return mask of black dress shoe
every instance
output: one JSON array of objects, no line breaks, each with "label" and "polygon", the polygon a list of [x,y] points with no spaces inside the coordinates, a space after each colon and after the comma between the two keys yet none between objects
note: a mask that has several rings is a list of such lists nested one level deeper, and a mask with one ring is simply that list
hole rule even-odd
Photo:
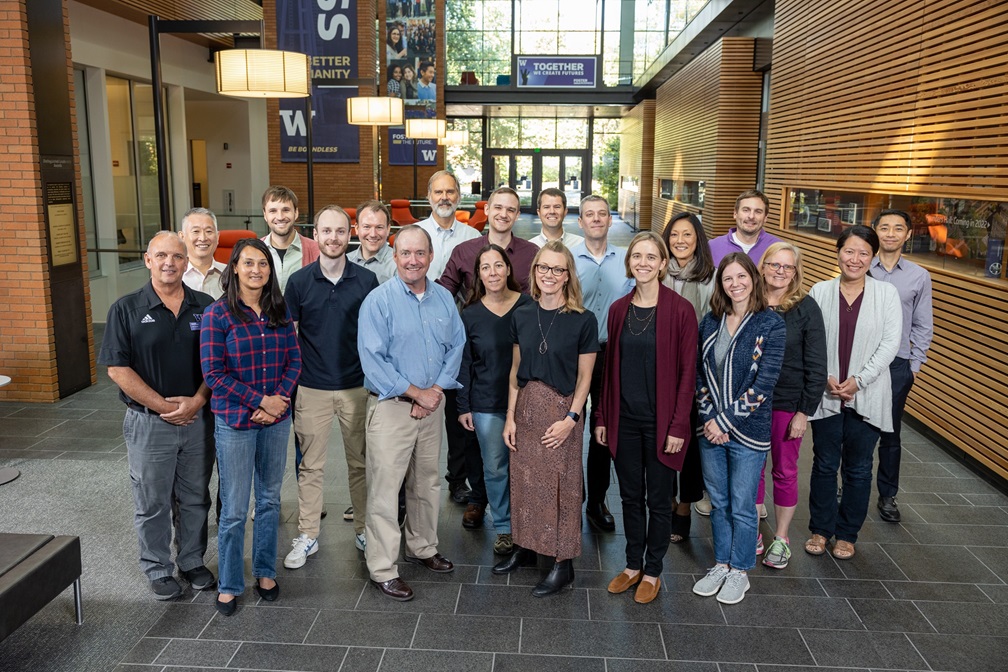
[{"label": "black dress shoe", "polygon": [[901,522],[901,516],[896,502],[894,497],[888,497],[880,496],[877,505],[880,517],[883,521],[897,523]]},{"label": "black dress shoe", "polygon": [[615,531],[615,524],[614,519],[604,502],[597,504],[588,504],[586,510],[586,516],[590,525],[596,529],[606,532],[611,532]]},{"label": "black dress shoe", "polygon": [[572,560],[568,559],[563,561],[557,561],[547,576],[532,591],[533,596],[538,597],[543,597],[557,593],[567,586],[572,584],[574,580],[574,573]]},{"label": "black dress shoe", "polygon": [[449,487],[450,497],[453,502],[460,505],[467,504],[472,490],[463,482]]},{"label": "black dress shoe", "polygon": [[523,566],[535,566],[537,563],[537,555],[534,551],[514,545],[514,552],[504,560],[494,566],[491,571],[495,575],[502,575],[510,573]]},{"label": "black dress shoe", "polygon": [[257,579],[255,590],[263,600],[270,602],[276,601],[278,599],[280,591],[279,585],[277,582],[273,588],[267,589],[262,588],[258,580]]},{"label": "black dress shoe", "polygon": [[236,596],[229,602],[220,602],[219,595],[215,602],[217,612],[226,617],[232,616],[236,610],[238,601]]},{"label": "black dress shoe", "polygon": [[409,562],[421,565],[433,572],[440,573],[448,573],[454,570],[453,563],[439,553],[427,558],[420,558],[404,554],[404,559]]},{"label": "black dress shoe", "polygon": [[397,576],[396,578],[383,582],[378,582],[370,579],[371,584],[386,596],[394,600],[401,601],[408,601],[413,599],[414,593],[407,583]]}]

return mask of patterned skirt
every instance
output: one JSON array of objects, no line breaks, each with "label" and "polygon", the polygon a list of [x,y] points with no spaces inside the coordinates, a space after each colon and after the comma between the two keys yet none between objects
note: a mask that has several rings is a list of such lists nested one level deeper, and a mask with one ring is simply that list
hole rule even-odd
[{"label": "patterned skirt", "polygon": [[541,445],[541,438],[553,423],[565,417],[573,396],[563,397],[553,388],[539,381],[531,381],[518,391],[515,413],[517,450],[510,455],[511,521],[514,541],[519,546],[562,560],[579,556],[581,552],[582,462],[584,422],[582,417],[560,447],[552,448]]}]

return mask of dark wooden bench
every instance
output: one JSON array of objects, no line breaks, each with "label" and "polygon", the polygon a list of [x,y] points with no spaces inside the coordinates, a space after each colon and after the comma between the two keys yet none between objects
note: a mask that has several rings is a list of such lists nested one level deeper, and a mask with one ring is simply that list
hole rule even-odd
[{"label": "dark wooden bench", "polygon": [[74,590],[76,621],[78,625],[82,625],[81,578],[82,569],[80,539],[74,536],[61,536],[0,533],[0,642],[7,637],[72,584]]}]

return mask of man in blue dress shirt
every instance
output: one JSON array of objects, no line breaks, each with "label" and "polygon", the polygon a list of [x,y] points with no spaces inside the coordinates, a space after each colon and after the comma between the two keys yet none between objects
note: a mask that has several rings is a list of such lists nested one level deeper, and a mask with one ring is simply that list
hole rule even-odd
[{"label": "man in blue dress shirt", "polygon": [[399,489],[406,479],[406,544],[404,559],[436,572],[452,572],[454,565],[437,551],[437,527],[440,501],[439,456],[444,426],[444,390],[459,388],[457,380],[465,338],[464,328],[451,294],[426,277],[433,252],[431,238],[421,227],[413,225],[402,228],[394,241],[396,276],[370,293],[360,307],[358,348],[368,393],[366,469],[368,492],[365,526],[367,541],[365,555],[372,584],[391,599],[406,601],[413,598],[413,590],[399,577],[396,564],[401,534],[397,518]]},{"label": "man in blue dress shirt", "polygon": [[583,294],[584,307],[593,312],[598,323],[601,351],[596,359],[589,395],[591,403],[589,447],[586,466],[586,516],[589,523],[597,530],[611,532],[615,530],[615,522],[604,500],[610,483],[611,456],[608,448],[595,441],[595,410],[601,402],[602,377],[605,347],[608,339],[607,330],[608,311],[614,301],[626,295],[633,286],[633,281],[627,278],[624,261],[626,249],[608,244],[608,233],[612,223],[609,205],[605,199],[593,194],[584,198],[580,204],[578,224],[584,233],[584,241],[571,248]]}]

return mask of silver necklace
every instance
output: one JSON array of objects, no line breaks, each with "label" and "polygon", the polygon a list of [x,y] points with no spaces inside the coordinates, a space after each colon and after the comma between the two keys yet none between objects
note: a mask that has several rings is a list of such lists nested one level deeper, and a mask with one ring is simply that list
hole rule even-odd
[{"label": "silver necklace", "polygon": [[539,351],[540,355],[544,355],[548,351],[547,337],[559,312],[559,309],[555,312],[551,321],[545,333],[543,333],[541,322],[541,306],[539,306],[537,310],[537,319],[541,337],[541,342],[539,346]]},{"label": "silver necklace", "polygon": [[631,304],[631,309],[633,313],[633,319],[639,322],[645,322],[644,326],[639,332],[635,332],[632,327],[630,312],[627,315],[627,328],[632,336],[639,336],[646,332],[656,312],[656,305],[651,308],[646,315],[646,319],[642,320],[637,314],[636,308],[635,304]]}]

